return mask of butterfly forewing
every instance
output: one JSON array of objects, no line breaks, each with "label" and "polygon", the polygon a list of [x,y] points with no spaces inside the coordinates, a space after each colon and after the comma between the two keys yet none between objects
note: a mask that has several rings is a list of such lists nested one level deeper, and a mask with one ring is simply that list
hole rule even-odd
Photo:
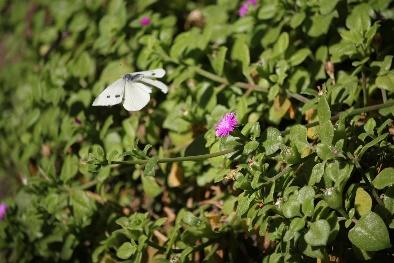
[{"label": "butterfly forewing", "polygon": [[151,88],[141,83],[135,82],[126,82],[125,89],[124,100],[123,105],[126,110],[131,111],[136,111],[140,110],[148,104],[150,99]]},{"label": "butterfly forewing", "polygon": [[160,68],[161,69],[157,69],[146,71],[136,72],[130,73],[133,75],[140,74],[144,77],[153,78],[162,78],[165,74],[166,73],[165,70]]},{"label": "butterfly forewing", "polygon": [[94,101],[92,105],[95,106],[109,106],[118,104],[122,102],[124,94],[125,82],[125,80],[121,78],[114,82],[105,89]]}]

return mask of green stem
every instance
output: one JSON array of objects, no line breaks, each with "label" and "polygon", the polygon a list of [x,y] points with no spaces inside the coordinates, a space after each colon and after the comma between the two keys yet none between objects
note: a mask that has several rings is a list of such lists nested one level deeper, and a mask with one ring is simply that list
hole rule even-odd
[{"label": "green stem", "polygon": [[[225,150],[208,154],[206,154],[191,156],[178,157],[170,158],[162,158],[158,159],[157,163],[168,163],[172,162],[191,161],[196,161],[203,160],[228,154],[237,151],[234,149],[229,149]],[[114,161],[110,163],[117,164],[145,164],[149,161],[147,160],[142,160],[138,159],[140,160],[120,161]]]},{"label": "green stem", "polygon": [[387,99],[387,97],[386,90],[382,89],[379,90],[381,90],[382,98],[383,103],[386,103]]},{"label": "green stem", "polygon": [[88,189],[98,184],[100,182],[97,180],[93,180],[89,182],[80,186],[79,189],[84,190]]},{"label": "green stem", "polygon": [[[226,78],[223,78],[216,75],[198,67],[195,67],[194,69],[196,73],[211,80],[227,85],[231,84],[230,83]],[[245,89],[258,89],[262,91],[261,87],[255,84],[251,83],[239,82],[235,82],[234,85]]]},{"label": "green stem", "polygon": [[209,72],[202,69],[198,67],[195,67],[194,69],[196,73],[198,73],[200,75],[217,82],[228,85],[230,83],[226,80],[228,79],[223,78]]},{"label": "green stem", "polygon": [[[225,85],[229,85],[230,83],[227,79],[216,75],[201,68],[197,67],[194,68],[194,69],[196,73],[204,77],[217,82]],[[267,90],[263,89],[262,88],[262,87],[253,83],[237,82],[235,82],[234,85],[241,88],[251,90],[259,90],[257,91],[267,92]],[[301,102],[305,103],[309,102],[309,99],[299,94],[294,94],[289,91],[285,91],[288,96],[293,98]]]},{"label": "green stem", "polygon": [[[394,106],[394,100],[390,100],[385,103],[369,106],[356,109],[355,109],[348,113],[348,116],[352,116],[357,115],[364,112],[368,112],[378,110],[380,109],[389,107]],[[340,115],[346,112],[347,111],[343,111],[331,117],[330,121],[335,121],[339,119]],[[319,121],[314,121],[316,122],[309,123],[305,125],[306,128],[310,128],[319,125]],[[288,130],[284,130],[286,131],[282,131],[282,134],[287,134],[288,132]]]},{"label": "green stem", "polygon": [[267,182],[271,183],[272,182],[276,181],[277,179],[281,177],[287,173],[291,170],[292,170],[292,167],[290,166],[288,166],[279,173],[276,175],[272,177],[268,177],[266,178]]},{"label": "green stem", "polygon": [[353,162],[356,167],[360,172],[361,176],[365,182],[367,186],[371,192],[373,197],[378,204],[382,207],[384,207],[384,203],[383,202],[380,198],[372,183],[367,177],[364,172],[365,172],[363,168],[361,166],[358,159],[356,157],[352,157],[348,152],[348,156],[350,156]]},{"label": "green stem", "polygon": [[362,72],[362,77],[361,82],[362,80],[363,97],[363,103],[365,107],[367,104],[367,95],[368,97],[367,90],[367,82],[364,72]]},{"label": "green stem", "polygon": [[[196,246],[193,249],[193,250],[188,254],[193,253],[206,247],[218,241],[218,238],[215,238]],[[155,243],[149,240],[147,242],[149,246],[150,246],[158,250],[163,253],[165,253],[167,249],[168,248],[166,248]],[[182,253],[184,250],[185,249],[175,248],[170,248],[170,252],[175,253]]]}]

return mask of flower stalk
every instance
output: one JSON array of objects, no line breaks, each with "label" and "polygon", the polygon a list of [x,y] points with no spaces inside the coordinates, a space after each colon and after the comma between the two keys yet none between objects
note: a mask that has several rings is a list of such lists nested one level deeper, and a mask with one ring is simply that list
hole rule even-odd
[{"label": "flower stalk", "polygon": [[[191,156],[178,157],[168,158],[162,158],[158,159],[157,163],[168,163],[173,162],[194,161],[198,161],[207,159],[217,157],[238,151],[235,149],[227,149],[225,150],[208,154],[197,155]],[[145,164],[149,161],[146,159],[147,160],[136,159],[138,160],[122,161],[113,161],[110,163],[115,164]]]}]

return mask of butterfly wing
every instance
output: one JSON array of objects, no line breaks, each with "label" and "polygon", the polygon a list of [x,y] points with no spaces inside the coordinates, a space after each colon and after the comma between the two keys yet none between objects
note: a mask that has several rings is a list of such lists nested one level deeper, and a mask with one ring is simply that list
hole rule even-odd
[{"label": "butterfly wing", "polygon": [[110,85],[101,93],[99,95],[94,101],[92,105],[95,106],[109,106],[121,103],[124,95],[125,84],[125,80],[123,79],[118,79],[118,80],[114,82]]},{"label": "butterfly wing", "polygon": [[162,78],[165,74],[166,73],[164,69],[160,68],[158,69],[156,69],[147,71],[143,71],[130,73],[131,75],[135,75],[139,74],[143,76],[143,77],[154,78]]},{"label": "butterfly wing", "polygon": [[136,111],[140,110],[148,104],[150,99],[150,94],[152,90],[151,88],[141,83],[137,82],[126,82],[125,89],[125,93],[123,105],[126,110],[129,111]]},{"label": "butterfly wing", "polygon": [[157,80],[153,80],[148,78],[143,78],[137,81],[156,87],[160,89],[163,93],[167,93],[168,91],[168,87],[162,82]]}]

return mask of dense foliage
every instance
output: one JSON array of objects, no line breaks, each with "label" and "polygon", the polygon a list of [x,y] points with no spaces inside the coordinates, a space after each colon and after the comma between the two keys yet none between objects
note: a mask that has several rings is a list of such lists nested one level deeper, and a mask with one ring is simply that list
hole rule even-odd
[{"label": "dense foliage", "polygon": [[[237,262],[353,262],[365,260],[392,262],[394,253],[390,240],[394,238],[394,159],[393,124],[394,74],[392,63],[394,51],[394,2],[390,0],[269,0],[253,1],[223,0],[168,1],[146,0],[45,0],[23,1],[0,0],[0,41],[0,195],[6,204],[6,214],[0,222],[0,257],[7,262]],[[167,72],[164,82],[170,86],[167,96],[155,89],[149,105],[139,112],[129,113],[121,107],[91,107],[92,101],[107,85],[128,72],[151,69],[164,67]],[[223,115],[234,111],[239,122],[237,130],[222,138],[215,137],[215,125]],[[214,153],[204,160],[174,162],[173,157],[200,155]]]}]

